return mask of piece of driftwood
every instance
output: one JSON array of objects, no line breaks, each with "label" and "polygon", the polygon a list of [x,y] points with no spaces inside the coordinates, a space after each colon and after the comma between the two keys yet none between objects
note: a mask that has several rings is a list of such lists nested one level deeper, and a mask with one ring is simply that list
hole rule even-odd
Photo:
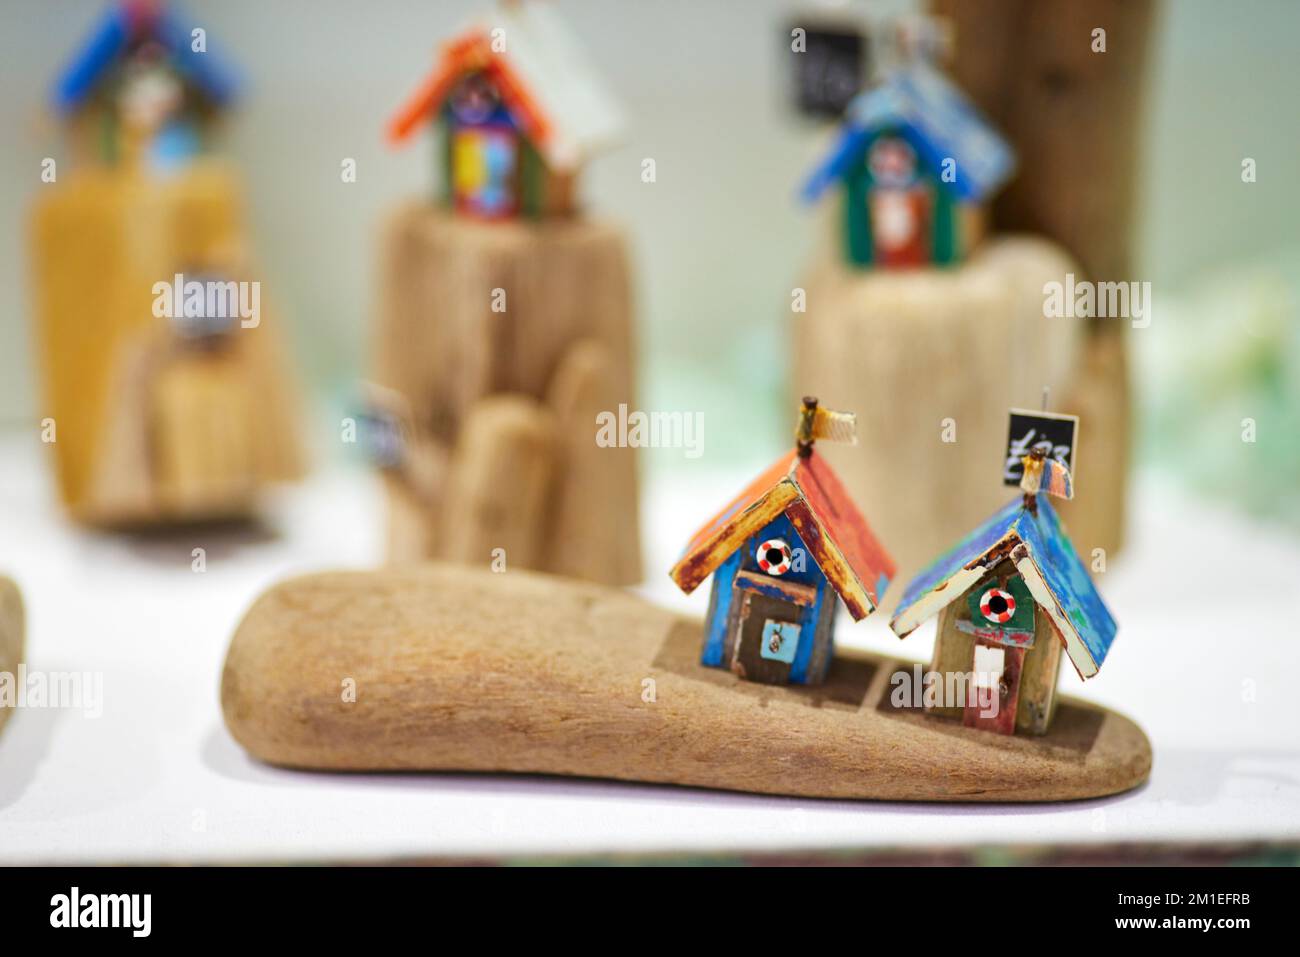
[{"label": "piece of driftwood", "polygon": [[[953,530],[973,527],[1001,504],[1006,494],[1000,480],[1008,407],[1040,408],[1045,385],[1057,396],[1076,360],[1081,331],[1078,321],[1044,318],[1042,288],[1047,281],[1061,281],[1074,266],[1068,256],[1052,243],[1030,238],[1004,238],[986,242],[966,264],[950,269],[854,271],[827,254],[805,283],[808,311],[793,315],[793,394],[815,393],[829,406],[856,410],[860,444],[854,447],[828,446],[823,451],[898,563],[898,580],[906,581],[951,544]],[[1082,458],[1090,454],[1087,426],[1080,440]]]},{"label": "piece of driftwood", "polygon": [[[1140,139],[1149,45],[1156,16],[1156,0],[1095,0],[1086,4],[1048,0],[935,0],[933,11],[955,25],[955,42],[950,61],[944,65],[961,87],[1013,144],[1019,157],[1017,174],[992,204],[992,227],[997,231],[1031,232],[1051,238],[1071,251],[1089,274],[1098,279],[1130,279],[1133,214],[1138,207],[1136,175],[1140,151],[1133,147]],[[1104,50],[1099,49],[1095,30],[1105,30]]]},{"label": "piece of driftwood", "polygon": [[[15,583],[7,577],[0,576],[0,675],[8,675],[15,682],[18,664],[23,661],[25,622],[25,615],[21,595]],[[13,708],[0,706],[0,730],[2,730]]]},{"label": "piece of driftwood", "polygon": [[[611,226],[579,219],[494,223],[461,219],[429,204],[411,203],[394,214],[384,231],[380,312],[375,334],[375,382],[403,398],[410,418],[412,457],[447,464],[429,468],[403,467],[386,477],[390,506],[389,558],[397,562],[434,558],[487,562],[483,548],[506,547],[502,534],[515,542],[539,542],[507,557],[512,567],[528,567],[619,584],[640,580],[635,450],[598,446],[596,415],[633,404],[632,325],[628,268],[622,235]],[[509,506],[506,526],[501,512],[466,511],[461,494],[469,486],[454,473],[511,439],[508,433],[491,434],[501,420],[477,415],[477,406],[502,394],[533,403],[538,418],[550,421],[548,460],[550,476],[544,496],[532,488]],[[504,491],[510,475],[484,476]]]},{"label": "piece of driftwood", "polygon": [[486,565],[496,554],[510,564],[527,569],[543,563],[548,545],[538,518],[543,515],[556,463],[556,428],[554,418],[540,403],[526,396],[502,395],[485,398],[471,409],[461,441],[456,446],[451,461],[447,496],[452,505],[443,515],[438,551],[449,560]]},{"label": "piece of driftwood", "polygon": [[80,170],[40,195],[33,214],[35,316],[44,383],[41,417],[54,420],[52,449],[62,498],[70,513],[81,521],[105,525],[200,519],[248,513],[256,490],[269,482],[297,477],[303,469],[294,386],[278,340],[279,328],[263,295],[256,327],[243,328],[237,319],[221,346],[208,351],[179,335],[166,317],[155,316],[155,282],[171,282],[178,272],[188,280],[259,281],[244,251],[244,227],[236,180],[220,163],[202,162],[172,177],[157,179],[129,170]]},{"label": "piece of driftwood", "polygon": [[[1006,133],[1020,155],[1019,173],[992,205],[992,225],[999,231],[1031,231],[1059,242],[1079,260],[1083,274],[1095,281],[1139,280],[1132,272],[1133,224],[1149,54],[1157,16],[1155,0],[1099,0],[1085,4],[1036,0],[935,0],[934,11],[955,24],[956,42],[950,71],[979,107]],[[1079,498],[1063,511],[1074,533],[1113,554],[1123,542],[1130,435],[1131,393],[1124,322],[1112,319],[1095,319],[1068,392],[1061,397],[1063,407],[1087,415],[1091,433],[1104,424],[1104,444],[1086,437]],[[1104,30],[1104,53],[1098,46],[1097,30]]]},{"label": "piece of driftwood", "polygon": [[1151,767],[1151,746],[1136,724],[1114,712],[1064,699],[1049,733],[1041,737],[1001,737],[924,715],[919,702],[893,700],[892,678],[898,672],[912,673],[913,664],[878,657],[840,655],[820,687],[762,686],[699,663],[699,623],[619,590],[520,571],[500,573],[440,563],[384,571],[317,574],[280,583],[259,598],[237,629],[226,658],[220,694],[230,734],[256,759],[285,767],[343,771],[436,770],[574,775],[800,796],[940,801],[1052,801],[1104,796],[1144,783]]}]

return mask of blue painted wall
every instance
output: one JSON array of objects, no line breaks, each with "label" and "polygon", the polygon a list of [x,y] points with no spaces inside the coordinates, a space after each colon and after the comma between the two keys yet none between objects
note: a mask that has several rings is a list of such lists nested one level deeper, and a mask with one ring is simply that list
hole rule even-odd
[{"label": "blue painted wall", "polygon": [[783,538],[793,550],[803,550],[804,568],[800,572],[793,567],[784,575],[774,580],[795,582],[817,588],[817,597],[800,618],[801,629],[799,646],[791,668],[791,683],[805,683],[810,659],[814,648],[814,636],[821,613],[832,614],[838,598],[788,518],[783,513],[750,538],[714,572],[702,658],[703,665],[714,667],[725,667],[723,656],[727,624],[733,596],[733,583],[737,572],[742,569],[761,574],[755,554],[758,543],[771,538]]}]

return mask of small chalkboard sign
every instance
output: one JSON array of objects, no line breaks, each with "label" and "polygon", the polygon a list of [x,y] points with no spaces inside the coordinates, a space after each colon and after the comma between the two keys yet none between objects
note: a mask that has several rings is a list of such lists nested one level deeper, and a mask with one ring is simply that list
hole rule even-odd
[{"label": "small chalkboard sign", "polygon": [[1009,429],[1004,459],[1003,484],[1007,486],[1019,486],[1023,472],[1022,457],[1036,447],[1042,448],[1048,457],[1062,462],[1073,476],[1074,470],[1079,416],[1018,409],[1010,409]]},{"label": "small chalkboard sign", "polygon": [[867,35],[860,26],[851,22],[827,22],[819,20],[800,23],[791,23],[786,35],[794,66],[794,98],[797,109],[806,116],[840,118],[851,99],[863,89],[869,72],[869,48]]}]

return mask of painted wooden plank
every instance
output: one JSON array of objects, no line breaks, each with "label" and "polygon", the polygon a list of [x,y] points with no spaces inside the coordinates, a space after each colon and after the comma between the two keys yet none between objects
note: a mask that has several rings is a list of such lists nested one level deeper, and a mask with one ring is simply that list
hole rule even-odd
[{"label": "painted wooden plank", "polygon": [[811,606],[815,603],[817,595],[816,587],[792,581],[787,581],[747,570],[740,570],[735,577],[736,586],[759,592],[768,596],[802,606]]}]

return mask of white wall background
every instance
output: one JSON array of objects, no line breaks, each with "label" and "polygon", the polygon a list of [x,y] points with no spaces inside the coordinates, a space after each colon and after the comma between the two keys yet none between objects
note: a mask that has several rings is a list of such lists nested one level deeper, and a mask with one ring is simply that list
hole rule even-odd
[{"label": "white wall background", "polygon": [[[773,427],[782,399],[778,380],[766,391],[749,381],[753,368],[779,370],[782,321],[790,290],[815,246],[816,219],[795,205],[793,188],[819,142],[820,131],[791,117],[784,100],[784,26],[798,5],[784,0],[561,0],[560,7],[623,103],[631,122],[627,145],[594,163],[583,184],[592,206],[629,227],[638,273],[644,402],[660,408],[721,409],[737,432]],[[318,395],[338,403],[364,367],[378,221],[398,198],[430,189],[432,159],[426,143],[395,153],[381,141],[384,120],[429,68],[436,44],[482,5],[456,0],[190,0],[186,9],[248,77],[248,97],[228,127],[228,152],[244,172],[264,292],[287,317],[300,366]],[[1295,202],[1279,202],[1276,181],[1287,176],[1284,196],[1298,198],[1294,169],[1300,146],[1294,50],[1300,31],[1300,4],[1265,0],[1236,4],[1182,0],[1165,5],[1157,46],[1140,212],[1140,277],[1176,284],[1225,259],[1250,258],[1297,239]],[[40,411],[28,337],[25,217],[39,183],[40,158],[58,154],[58,132],[43,110],[51,80],[102,10],[101,0],[2,0],[0,30],[0,346],[0,422],[28,422]],[[1260,177],[1276,179],[1268,198],[1241,190],[1235,172],[1244,154],[1258,158]],[[345,156],[359,161],[359,182],[341,184],[338,165]],[[658,183],[643,185],[638,175],[643,156],[657,160]],[[898,0],[865,11],[908,6]],[[737,404],[737,388],[753,397]]]}]

